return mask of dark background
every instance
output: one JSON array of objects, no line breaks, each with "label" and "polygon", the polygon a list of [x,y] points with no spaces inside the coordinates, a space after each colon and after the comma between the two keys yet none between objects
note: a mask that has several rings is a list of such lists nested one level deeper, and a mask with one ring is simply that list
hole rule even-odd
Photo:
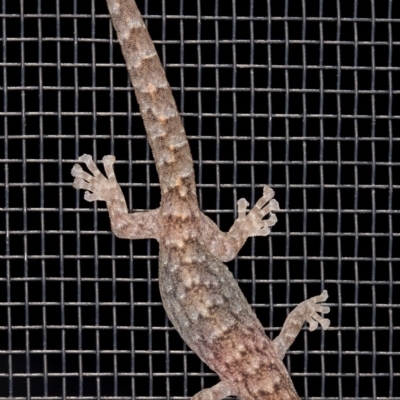
[{"label": "dark background", "polygon": [[[235,203],[244,196],[254,205],[266,183],[273,187],[282,210],[270,236],[250,239],[230,267],[271,338],[278,334],[288,312],[304,299],[328,289],[331,327],[327,332],[303,330],[284,359],[300,397],[316,399],[400,399],[399,190],[400,142],[399,127],[400,15],[391,1],[276,0],[226,1],[137,1],[164,64],[190,139],[202,209],[227,232],[236,216]],[[105,0],[1,1],[1,41],[0,152],[4,173],[0,174],[0,364],[0,398],[73,399],[140,399],[189,398],[202,388],[214,385],[219,380],[185,345],[166,318],[157,287],[157,242],[117,240],[111,233],[105,203],[85,203],[82,192],[74,191],[70,171],[79,155],[89,153],[99,160],[106,154],[117,155],[116,173],[133,212],[158,207],[160,197],[158,180],[122,55],[110,22]]]}]

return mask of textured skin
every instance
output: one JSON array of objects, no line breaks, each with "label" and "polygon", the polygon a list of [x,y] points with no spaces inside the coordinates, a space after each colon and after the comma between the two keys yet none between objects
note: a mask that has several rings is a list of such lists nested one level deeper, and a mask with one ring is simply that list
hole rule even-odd
[{"label": "textured skin", "polygon": [[156,164],[162,195],[160,208],[148,212],[129,214],[124,197],[115,177],[113,169],[114,156],[104,156],[103,161],[106,177],[101,173],[88,154],[80,157],[92,174],[86,173],[78,163],[72,169],[75,189],[85,189],[85,200],[106,200],[113,232],[119,237],[132,239],[145,238],[156,238],[160,244],[159,271],[159,286],[164,307],[172,323],[185,341],[211,369],[219,375],[221,382],[196,394],[192,400],[218,400],[233,394],[244,400],[265,399],[299,399],[286,369],[281,360],[306,321],[310,322],[310,330],[314,330],[319,324],[326,330],[330,322],[316,313],[328,313],[330,309],[319,304],[327,299],[327,292],[303,302],[288,316],[281,333],[273,342],[269,339],[228,268],[222,262],[234,258],[249,236],[268,236],[270,227],[276,223],[275,211],[280,208],[273,198],[274,192],[265,186],[263,194],[251,211],[247,210],[248,202],[242,198],[238,202],[238,218],[228,233],[221,232],[215,224],[200,211],[197,199],[192,158],[182,123],[162,66],[135,2],[131,0],[107,0],[109,11],[125,58]]}]

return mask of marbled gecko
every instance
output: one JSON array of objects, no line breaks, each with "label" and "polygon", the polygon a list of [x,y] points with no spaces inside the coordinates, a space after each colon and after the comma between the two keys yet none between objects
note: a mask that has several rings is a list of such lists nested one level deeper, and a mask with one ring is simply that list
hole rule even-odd
[{"label": "marbled gecko", "polygon": [[158,240],[160,246],[159,265],[159,286],[164,307],[172,323],[187,344],[222,379],[219,383],[194,395],[191,400],[218,400],[233,394],[244,400],[267,399],[299,399],[282,359],[306,320],[310,323],[310,330],[316,329],[319,323],[326,330],[330,322],[316,313],[329,313],[329,308],[320,304],[327,299],[327,292],[303,302],[289,314],[278,337],[271,341],[240,289],[232,274],[223,263],[234,258],[249,236],[268,236],[270,227],[276,223],[275,211],[279,209],[273,190],[266,186],[261,197],[248,213],[248,203],[244,198],[238,201],[238,217],[228,233],[221,232],[215,223],[199,210],[192,157],[182,122],[164,71],[140,13],[134,0],[107,0],[108,7],[129,72],[154,157],[162,194],[160,208],[151,211],[129,214],[124,197],[113,170],[115,157],[110,155],[102,158],[106,177],[98,169],[89,154],[80,157],[91,173],[87,173],[77,163],[72,170],[75,188],[86,190],[84,198],[88,201],[102,200],[106,202],[114,235],[129,239],[152,238]]}]

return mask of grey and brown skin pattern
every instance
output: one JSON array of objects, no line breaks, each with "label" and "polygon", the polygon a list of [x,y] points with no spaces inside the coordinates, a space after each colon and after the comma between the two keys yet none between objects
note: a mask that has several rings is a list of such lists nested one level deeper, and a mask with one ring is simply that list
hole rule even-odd
[{"label": "grey and brown skin pattern", "polygon": [[159,284],[164,307],[174,326],[185,341],[211,369],[219,375],[221,382],[194,395],[191,400],[219,400],[230,395],[235,395],[244,400],[267,399],[299,399],[286,368],[281,361],[306,320],[310,323],[310,330],[315,330],[319,323],[326,330],[330,322],[316,313],[329,313],[329,308],[319,304],[327,299],[327,292],[303,302],[289,315],[279,336],[273,342],[269,339],[229,270],[223,263],[234,258],[248,237],[269,235],[270,227],[276,223],[275,211],[279,209],[272,190],[265,186],[263,194],[251,211],[247,210],[248,203],[245,199],[238,200],[238,218],[228,233],[224,233],[198,208],[193,163],[184,128],[163,69],[155,49],[136,4],[133,0],[106,0],[131,78],[157,168],[162,195],[160,208],[148,212],[129,214],[123,194],[116,180],[113,169],[114,156],[103,157],[105,176],[100,172],[89,155],[83,155],[79,160],[85,163],[90,173],[85,172],[77,163],[72,170],[75,188],[86,190],[84,198],[88,201],[102,200],[106,202],[110,217],[112,229],[116,236],[129,239],[156,238],[160,245],[159,268]]}]

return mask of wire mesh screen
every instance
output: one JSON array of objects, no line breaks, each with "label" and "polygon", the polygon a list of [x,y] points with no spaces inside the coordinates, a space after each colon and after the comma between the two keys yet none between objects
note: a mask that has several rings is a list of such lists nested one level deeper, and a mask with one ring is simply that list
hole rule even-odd
[{"label": "wire mesh screen", "polygon": [[[284,359],[300,397],[318,399],[400,399],[399,191],[400,141],[399,127],[400,15],[391,1],[271,0],[196,2],[154,0],[137,1],[160,55],[183,118],[194,158],[200,207],[226,232],[236,217],[236,201],[243,196],[253,205],[266,183],[274,188],[281,210],[270,236],[249,239],[236,260],[228,264],[270,337],[276,337],[289,311],[305,299],[328,289],[331,327],[327,332],[303,330]],[[3,243],[0,258],[0,399],[142,399],[187,398],[219,381],[217,376],[187,347],[167,319],[159,296],[157,267],[158,245],[155,241],[129,241],[113,237],[104,202],[85,203],[82,193],[73,189],[70,169],[82,153],[92,154],[97,161],[105,154],[116,154],[116,173],[132,212],[158,207],[160,196],[158,180],[138,108],[104,0],[1,1],[1,162],[0,231]]]}]

